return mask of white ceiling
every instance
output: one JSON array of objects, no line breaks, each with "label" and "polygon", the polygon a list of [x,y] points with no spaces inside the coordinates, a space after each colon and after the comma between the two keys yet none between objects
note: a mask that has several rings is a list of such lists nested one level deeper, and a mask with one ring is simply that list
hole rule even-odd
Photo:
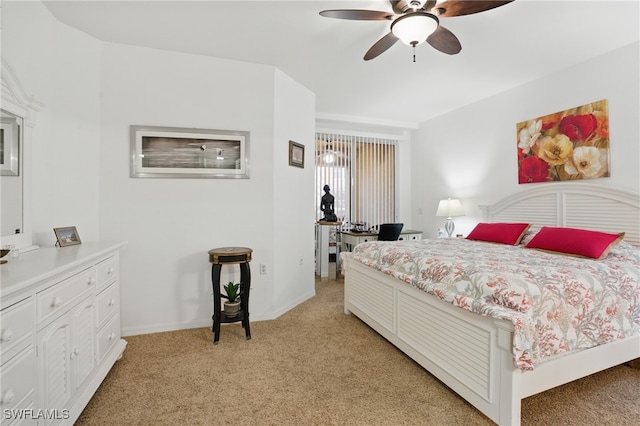
[{"label": "white ceiling", "polygon": [[391,11],[387,0],[271,1],[86,1],[45,1],[46,6],[58,20],[104,41],[238,60],[275,66],[315,93],[319,116],[353,117],[355,121],[374,121],[384,124],[405,124],[409,126],[578,63],[639,40],[640,9],[638,0],[616,1],[566,0],[562,1],[518,0],[496,9],[473,15],[441,19],[441,23],[461,40],[462,50],[458,55],[450,56],[437,51],[425,43],[416,48],[416,62],[412,63],[412,49],[399,42],[380,56],[366,63],[362,58],[371,45],[388,32],[390,23],[385,21],[353,21],[324,18],[319,15],[321,10],[350,8]]}]

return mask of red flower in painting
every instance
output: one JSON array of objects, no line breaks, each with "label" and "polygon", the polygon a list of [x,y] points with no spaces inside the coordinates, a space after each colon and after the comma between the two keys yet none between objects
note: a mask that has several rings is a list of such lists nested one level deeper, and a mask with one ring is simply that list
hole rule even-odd
[{"label": "red flower in painting", "polygon": [[595,130],[598,124],[596,117],[592,114],[585,114],[581,115],[572,115],[565,117],[560,121],[559,130],[573,141],[581,141],[587,139]]},{"label": "red flower in painting", "polygon": [[541,118],[542,124],[542,131],[545,131],[550,129],[554,127],[558,124],[558,121],[560,121],[562,113],[555,113],[543,117]]},{"label": "red flower in painting", "polygon": [[519,183],[523,183],[544,182],[548,181],[549,171],[549,164],[543,160],[537,157],[527,157],[520,162],[519,175]]},{"label": "red flower in painting", "polygon": [[599,112],[595,112],[594,115],[597,119],[598,125],[596,129],[596,134],[603,138],[609,138],[609,125],[608,118],[607,114]]}]

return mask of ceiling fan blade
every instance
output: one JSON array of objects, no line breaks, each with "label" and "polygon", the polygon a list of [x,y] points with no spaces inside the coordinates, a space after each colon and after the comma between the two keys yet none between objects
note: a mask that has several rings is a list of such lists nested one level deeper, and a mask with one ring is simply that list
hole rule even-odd
[{"label": "ceiling fan blade", "polygon": [[493,1],[487,0],[449,0],[436,5],[434,9],[439,9],[438,17],[450,17],[473,14],[499,7],[514,1],[514,0]]},{"label": "ceiling fan blade", "polygon": [[347,9],[343,9],[339,10],[329,10],[321,11],[320,15],[324,17],[353,20],[387,20],[392,19],[395,15],[389,12],[367,10]]},{"label": "ceiling fan blade", "polygon": [[452,32],[445,28],[441,25],[439,25],[435,32],[430,35],[426,40],[431,46],[440,51],[447,54],[452,55],[456,54],[460,52],[462,47],[458,39]]},{"label": "ceiling fan blade", "polygon": [[398,39],[393,33],[389,32],[389,33],[377,41],[367,52],[364,57],[364,60],[367,61],[372,59],[378,56],[387,50],[396,43]]}]

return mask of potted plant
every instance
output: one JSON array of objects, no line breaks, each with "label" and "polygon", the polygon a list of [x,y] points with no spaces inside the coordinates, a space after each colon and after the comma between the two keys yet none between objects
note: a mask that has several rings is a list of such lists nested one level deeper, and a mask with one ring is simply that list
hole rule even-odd
[{"label": "potted plant", "polygon": [[225,314],[228,318],[232,318],[236,317],[240,309],[240,297],[241,293],[240,288],[240,283],[233,283],[231,280],[228,284],[223,286],[227,296],[223,295],[221,296],[224,297],[228,300],[224,302],[224,310]]}]

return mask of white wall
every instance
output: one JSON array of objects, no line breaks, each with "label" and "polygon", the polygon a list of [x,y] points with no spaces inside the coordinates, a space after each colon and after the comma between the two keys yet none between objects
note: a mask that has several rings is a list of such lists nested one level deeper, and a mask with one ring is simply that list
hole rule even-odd
[{"label": "white wall", "polygon": [[[271,262],[268,254],[273,238],[272,186],[273,96],[272,70],[268,67],[250,66],[236,62],[107,43],[103,48],[101,125],[102,129],[100,205],[102,239],[129,240],[129,245],[122,262],[123,277],[128,281],[122,287],[122,326],[127,334],[187,327],[209,322],[212,310],[211,285],[207,252],[211,248],[227,246],[245,246],[254,249],[252,265]],[[131,178],[129,174],[130,125],[142,125],[249,131],[250,179],[149,179]],[[260,316],[271,310],[269,293],[273,285],[271,279],[254,274],[252,287],[257,288],[251,300],[254,315]],[[225,267],[222,282],[239,279],[239,268]]]},{"label": "white wall", "polygon": [[518,185],[516,123],[607,98],[609,105],[611,160],[611,177],[588,181],[592,183],[620,188],[640,194],[640,135],[639,130],[640,94],[640,43],[637,42],[572,67],[425,122],[413,134],[412,176],[413,184],[413,217],[428,237],[435,237],[439,227],[443,227],[444,219],[435,217],[438,200],[449,197],[460,199],[466,212],[466,217],[455,218],[456,232],[467,234],[482,218],[478,205],[494,203],[503,197],[537,185],[554,185],[550,183]]},{"label": "white wall", "polygon": [[[275,126],[273,147],[274,181],[273,213],[274,217],[273,245],[278,248],[273,251],[272,269],[279,282],[274,287],[274,305],[279,310],[271,316],[276,317],[315,294],[315,285],[311,286],[307,285],[307,278],[314,275],[314,225],[315,211],[314,207],[315,131],[315,95],[281,72],[276,69],[275,76],[275,85],[276,91],[274,117]],[[289,166],[289,139],[305,146],[304,168]]]},{"label": "white wall", "polygon": [[[315,97],[307,90],[272,67],[100,42],[57,22],[40,2],[2,3],[2,54],[13,67],[27,91],[47,105],[38,116],[33,158],[28,160],[33,174],[33,226],[40,245],[54,245],[53,227],[76,225],[83,240],[128,240],[121,258],[122,326],[124,335],[210,325],[213,303],[207,250],[223,246],[246,246],[253,249],[251,306],[252,320],[272,318],[314,294],[313,251],[313,208],[299,209],[300,194],[303,187],[313,188],[313,167],[287,171],[288,139],[307,141],[314,131]],[[130,124],[250,131],[250,179],[138,179],[129,177]],[[239,279],[237,268],[224,267],[222,279]],[[291,251],[304,254],[305,262],[299,266],[297,257],[279,254]],[[295,215],[281,216],[280,205],[295,208]],[[260,275],[258,264],[267,264],[267,275]]]}]

